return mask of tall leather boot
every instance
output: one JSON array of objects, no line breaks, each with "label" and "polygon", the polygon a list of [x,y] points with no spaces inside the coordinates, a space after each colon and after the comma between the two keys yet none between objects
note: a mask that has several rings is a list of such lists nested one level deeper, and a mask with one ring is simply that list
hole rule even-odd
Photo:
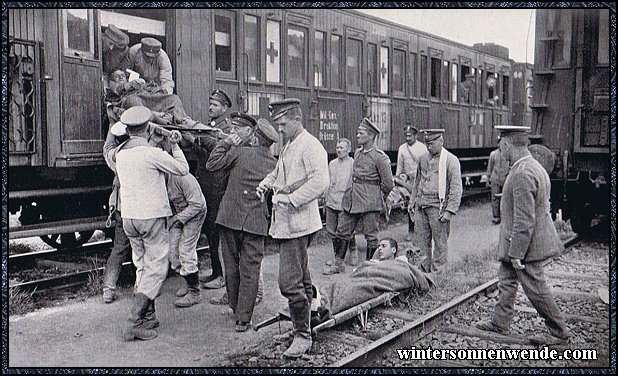
[{"label": "tall leather boot", "polygon": [[404,240],[409,242],[414,240],[414,223],[412,218],[409,214],[408,217],[408,232],[405,237]]},{"label": "tall leather boot", "polygon": [[133,300],[133,307],[132,305],[127,325],[123,330],[123,337],[125,341],[129,341],[137,339],[142,340],[149,340],[154,339],[157,335],[156,330],[144,328],[143,320],[150,304],[149,298],[145,295],[141,293],[135,293]]},{"label": "tall leather boot", "polygon": [[290,314],[294,329],[294,338],[292,343],[288,349],[282,354],[288,358],[297,358],[301,357],[310,349],[312,345],[310,321],[310,304],[304,301],[304,304],[299,306],[290,306]]},{"label": "tall leather boot", "polygon": [[[344,260],[347,249],[349,245],[349,240],[337,239],[335,251],[335,263],[325,270],[323,272],[324,275],[328,275],[337,274],[345,272],[345,265]],[[333,239],[333,243],[335,244],[335,239]]]},{"label": "tall leather boot", "polygon": [[149,305],[144,317],[143,322],[143,326],[148,329],[153,329],[159,326],[160,324],[156,317],[156,315],[155,300],[149,300]]},{"label": "tall leather boot", "polygon": [[200,303],[202,299],[200,290],[199,281],[199,275],[197,271],[184,277],[187,283],[188,289],[188,293],[184,296],[176,300],[174,303],[177,307],[189,307],[194,305]]},{"label": "tall leather boot", "polygon": [[[337,254],[338,247],[341,240],[337,238],[332,238],[333,248],[333,254]],[[334,264],[334,260],[327,260],[325,264],[328,266],[332,266]]]}]

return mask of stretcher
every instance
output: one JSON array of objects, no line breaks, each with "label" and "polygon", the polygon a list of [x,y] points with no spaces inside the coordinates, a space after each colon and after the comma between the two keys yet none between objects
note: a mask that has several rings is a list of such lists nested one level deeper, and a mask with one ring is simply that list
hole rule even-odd
[{"label": "stretcher", "polygon": [[[378,296],[340,312],[324,320],[320,319],[320,311],[312,311],[312,331],[314,335],[319,332],[338,325],[355,317],[359,318],[361,327],[364,329],[367,325],[370,310],[382,305],[388,307],[392,305],[393,299],[399,295],[399,292],[385,292]],[[257,331],[262,328],[282,321],[290,321],[289,309],[286,307],[278,312],[278,314],[254,325],[252,330]],[[320,322],[314,326],[314,322]]]}]

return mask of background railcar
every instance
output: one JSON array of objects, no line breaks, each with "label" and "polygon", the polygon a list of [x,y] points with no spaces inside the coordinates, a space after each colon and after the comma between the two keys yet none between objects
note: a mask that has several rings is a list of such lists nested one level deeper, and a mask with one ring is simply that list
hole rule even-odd
[{"label": "background railcar", "polygon": [[554,171],[551,176],[552,182],[552,204],[554,212],[561,208],[564,220],[570,218],[575,232],[586,232],[596,214],[607,215],[609,192],[610,106],[609,9],[543,9],[536,12],[536,33],[533,105],[533,133],[543,135],[545,145],[557,155]]},{"label": "background railcar", "polygon": [[133,45],[146,35],[159,39],[172,61],[176,89],[190,117],[207,121],[208,97],[213,88],[223,89],[234,99],[233,109],[264,117],[268,116],[268,102],[286,97],[300,97],[307,129],[323,143],[329,153],[334,154],[337,138],[348,137],[355,143],[355,127],[365,115],[369,117],[383,130],[377,142],[395,162],[398,146],[405,141],[403,126],[413,124],[419,128],[446,127],[445,146],[461,158],[467,184],[479,178],[484,171],[489,151],[496,147],[494,125],[526,121],[527,106],[514,108],[525,95],[526,74],[516,74],[506,48],[491,44],[467,46],[350,10],[303,9],[9,9],[9,208],[12,214],[21,210],[21,229],[10,232],[12,236],[64,234],[45,237],[52,244],[69,246],[86,239],[94,229],[102,228],[107,211],[106,204],[112,177],[102,159],[101,150],[108,127],[103,107],[101,73],[101,34],[111,22],[128,34]]}]

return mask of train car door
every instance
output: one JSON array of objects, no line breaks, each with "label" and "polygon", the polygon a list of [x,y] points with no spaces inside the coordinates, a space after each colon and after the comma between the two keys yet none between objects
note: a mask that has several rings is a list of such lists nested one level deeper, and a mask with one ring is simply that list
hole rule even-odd
[{"label": "train car door", "polygon": [[379,128],[381,132],[376,141],[377,146],[383,150],[391,150],[391,111],[392,101],[390,97],[389,76],[390,50],[388,46],[379,46],[378,68],[377,75],[378,95],[369,97],[371,112],[370,120]]},{"label": "train car door", "polygon": [[57,139],[51,145],[61,148],[53,153],[56,165],[77,165],[101,158],[103,139],[101,124],[101,95],[102,91],[101,76],[101,59],[98,38],[98,23],[96,11],[92,9],[65,9],[60,11],[60,27],[61,75],[60,90],[61,94],[60,107],[60,127],[49,134],[50,140]]}]

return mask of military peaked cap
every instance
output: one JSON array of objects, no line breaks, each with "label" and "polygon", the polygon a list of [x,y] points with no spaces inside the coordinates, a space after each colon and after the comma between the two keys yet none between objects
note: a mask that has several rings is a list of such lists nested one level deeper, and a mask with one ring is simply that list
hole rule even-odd
[{"label": "military peaked cap", "polygon": [[260,118],[257,122],[257,132],[267,139],[273,142],[278,142],[279,140],[279,134],[276,130],[266,119]]},{"label": "military peaked cap", "polygon": [[415,127],[411,125],[409,125],[404,128],[404,134],[407,133],[418,133],[418,128]]},{"label": "military peaked cap", "polygon": [[119,120],[126,125],[130,129],[134,127],[142,126],[150,121],[153,115],[151,111],[147,107],[141,106],[136,106],[130,108],[123,112]]},{"label": "military peaked cap", "polygon": [[269,104],[269,109],[271,118],[273,121],[278,119],[284,116],[290,109],[295,108],[300,108],[301,101],[296,98],[289,98],[279,101],[274,101]]},{"label": "military peaked cap", "polygon": [[367,118],[363,118],[360,123],[359,125],[359,129],[364,129],[368,131],[377,135],[381,133],[380,129]]},{"label": "military peaked cap", "polygon": [[445,129],[424,129],[420,131],[423,135],[426,142],[430,142],[435,140],[441,137],[445,131]]},{"label": "military peaked cap", "polygon": [[505,125],[496,125],[494,128],[499,131],[500,131],[501,137],[518,135],[522,135],[526,134],[530,132],[530,127],[523,126]]},{"label": "military peaked cap", "polygon": [[105,30],[104,35],[115,45],[120,47],[124,47],[128,46],[129,42],[129,36],[123,32],[114,25],[113,24],[109,24],[107,29]]},{"label": "military peaked cap", "polygon": [[231,121],[233,125],[256,128],[257,122],[252,116],[239,112],[234,112],[230,114]]},{"label": "military peaked cap", "polygon": [[159,56],[159,53],[162,46],[161,42],[154,38],[149,37],[141,39],[141,49],[143,54],[149,57],[154,58]]},{"label": "military peaked cap", "polygon": [[230,98],[223,90],[217,89],[211,93],[209,99],[218,101],[222,104],[226,105],[230,108],[232,106],[232,102]]}]

